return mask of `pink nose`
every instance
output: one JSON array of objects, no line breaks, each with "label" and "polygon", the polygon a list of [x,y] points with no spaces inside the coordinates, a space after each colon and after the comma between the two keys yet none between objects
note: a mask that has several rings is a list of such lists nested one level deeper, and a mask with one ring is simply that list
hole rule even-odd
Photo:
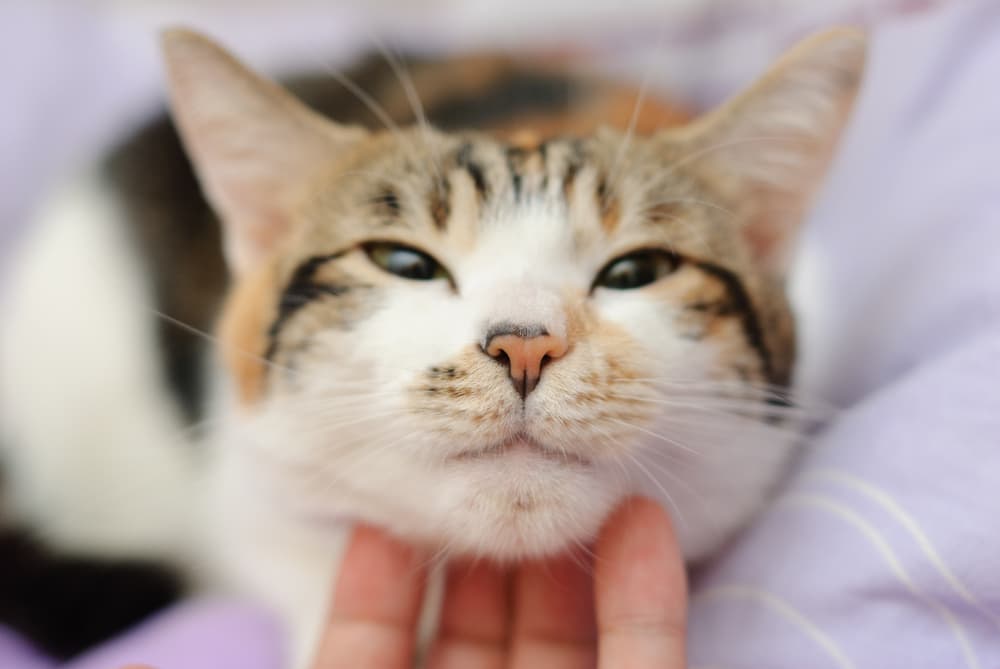
[{"label": "pink nose", "polygon": [[513,326],[491,334],[484,348],[488,355],[508,366],[511,378],[518,393],[524,398],[535,389],[538,384],[543,366],[548,362],[562,357],[566,352],[568,347],[565,339],[547,333],[544,329]]}]

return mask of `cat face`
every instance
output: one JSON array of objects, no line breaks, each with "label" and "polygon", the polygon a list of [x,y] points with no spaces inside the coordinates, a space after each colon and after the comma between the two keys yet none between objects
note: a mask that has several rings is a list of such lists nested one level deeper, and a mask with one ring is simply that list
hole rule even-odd
[{"label": "cat face", "polygon": [[219,330],[240,404],[235,432],[261,490],[296,521],[321,525],[343,516],[361,518],[445,549],[511,559],[547,554],[591,538],[616,501],[635,491],[656,497],[675,514],[685,553],[696,558],[714,549],[758,506],[788,458],[794,432],[781,427],[773,390],[788,383],[794,351],[790,312],[780,286],[785,244],[847,113],[861,66],[864,45],[855,33],[843,30],[814,40],[791,54],[752,90],[690,126],[637,138],[608,129],[580,138],[505,142],[486,135],[416,128],[374,134],[321,120],[271,84],[258,79],[204,38],[175,31],[166,40],[176,116],[207,192],[226,224],[227,251],[237,280]]}]

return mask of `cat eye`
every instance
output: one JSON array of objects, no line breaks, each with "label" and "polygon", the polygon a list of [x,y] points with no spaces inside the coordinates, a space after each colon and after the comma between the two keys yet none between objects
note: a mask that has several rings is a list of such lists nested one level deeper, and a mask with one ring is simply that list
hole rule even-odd
[{"label": "cat eye", "polygon": [[449,278],[447,271],[431,256],[419,250],[403,245],[385,242],[369,243],[363,247],[371,261],[384,270],[395,275],[408,279],[420,281],[426,281]]},{"label": "cat eye", "polygon": [[650,284],[671,273],[676,270],[680,263],[679,258],[674,254],[664,250],[647,249],[633,252],[615,259],[609,263],[602,269],[594,283],[594,287],[602,287],[617,290],[625,290],[637,288]]}]

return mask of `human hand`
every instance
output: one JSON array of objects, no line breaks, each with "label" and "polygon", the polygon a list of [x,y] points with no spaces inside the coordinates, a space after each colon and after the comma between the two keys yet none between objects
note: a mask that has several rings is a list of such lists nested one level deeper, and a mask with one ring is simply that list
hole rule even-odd
[{"label": "human hand", "polygon": [[[482,561],[466,568],[454,567],[449,572],[438,635],[431,645],[427,666],[431,669],[553,668],[557,669],[577,667],[683,669],[686,601],[685,568],[667,515],[652,501],[636,498],[622,504],[603,527],[595,547],[592,572],[585,564],[566,557],[520,565],[510,574]],[[365,526],[356,530],[343,563],[327,625],[313,669],[401,669],[412,665],[415,649],[415,633],[426,576],[426,559],[413,549]]]}]

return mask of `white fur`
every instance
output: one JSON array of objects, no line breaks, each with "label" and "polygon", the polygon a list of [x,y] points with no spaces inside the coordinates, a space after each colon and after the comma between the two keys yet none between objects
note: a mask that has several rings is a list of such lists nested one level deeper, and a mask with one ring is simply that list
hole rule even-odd
[{"label": "white fur", "polygon": [[[696,383],[711,379],[717,368],[711,344],[689,342],[672,333],[669,317],[642,292],[598,291],[591,299],[586,297],[593,275],[609,259],[596,252],[582,262],[571,238],[566,209],[538,202],[498,209],[475,248],[449,268],[459,288],[455,294],[445,282],[396,282],[380,296],[380,309],[347,331],[331,330],[313,338],[308,369],[298,369],[292,394],[266,401],[261,410],[245,417],[239,452],[255,488],[277,508],[321,533],[338,518],[359,517],[430,545],[509,559],[550,553],[592,538],[609,509],[630,490],[648,493],[676,512],[686,555],[699,559],[714,549],[759,503],[789,454],[790,436],[757,420],[737,420],[725,412],[673,404],[637,383],[632,391],[662,415],[643,427],[590,420],[562,396],[581,374],[569,364],[597,365],[602,352],[585,341],[566,360],[552,363],[522,411],[499,364],[492,378],[478,376],[483,406],[497,411],[497,418],[482,430],[470,424],[454,434],[439,432],[435,417],[410,410],[406,392],[419,372],[456,357],[480,341],[489,323],[503,320],[542,325],[554,334],[566,331],[566,312],[574,301],[590,300],[602,319],[617,323],[635,341],[636,357],[649,377]],[[502,460],[447,461],[449,457],[478,451],[521,431],[572,455],[595,459],[592,467],[559,464],[530,453],[515,453]],[[545,425],[562,417],[582,422],[571,435]],[[535,509],[512,515],[506,505],[516,498],[532,499]],[[454,257],[447,248],[428,248],[440,257]]]},{"label": "white fur", "polygon": [[[520,416],[519,403],[500,365],[481,393],[506,415],[484,432],[471,429],[452,439],[437,438],[427,417],[408,411],[406,391],[417,373],[478,343],[488,322],[507,319],[545,325],[552,333],[565,333],[567,309],[586,297],[592,277],[608,259],[599,248],[580,254],[569,235],[566,208],[538,203],[500,208],[474,251],[456,260],[450,268],[461,289],[456,295],[442,282],[398,282],[375,313],[349,332],[331,331],[317,335],[314,348],[326,357],[294,375],[295,393],[275,396],[254,412],[237,407],[220,375],[213,436],[207,451],[186,442],[175,410],[165,398],[155,355],[148,288],[130,255],[112,202],[91,183],[69,189],[42,218],[14,276],[11,310],[4,323],[0,353],[4,442],[17,447],[4,454],[12,474],[15,513],[40,527],[48,539],[70,548],[121,555],[172,556],[188,566],[204,586],[232,589],[263,599],[280,611],[293,633],[293,666],[304,666],[314,644],[350,522],[360,518],[441,548],[509,558],[550,553],[592,538],[614,503],[630,492],[650,494],[674,512],[687,556],[706,556],[760,501],[790,450],[787,434],[670,404],[649,405],[662,415],[645,427],[592,421],[560,393],[575,386],[575,364],[600,365],[600,350],[585,346],[549,366]],[[599,291],[589,298],[601,318],[617,324],[635,341],[636,357],[650,377],[699,380],[710,376],[714,353],[708,346],[680,340],[642,292]],[[456,462],[447,457],[476,450],[520,429],[594,463],[590,466],[554,462],[530,452]],[[580,421],[574,433],[561,433],[547,421],[557,416]],[[514,500],[531,500],[531,509],[511,513]],[[663,399],[635,385],[651,401]]]},{"label": "white fur", "polygon": [[[220,445],[193,443],[165,389],[155,347],[153,303],[147,276],[137,264],[115,201],[96,179],[86,178],[60,191],[39,215],[9,274],[10,288],[0,332],[0,414],[8,516],[33,528],[54,546],[81,554],[166,560],[181,566],[201,588],[239,592],[262,599],[282,613],[297,639],[295,666],[304,666],[318,629],[346,523],[322,535],[303,531],[275,514],[240,481],[241,461]],[[225,398],[219,398],[213,421],[228,422]]]},{"label": "white fur", "polygon": [[175,556],[191,543],[185,540],[193,510],[189,505],[195,484],[195,452],[184,443],[176,410],[163,396],[154,343],[147,280],[129,247],[114,204],[94,180],[74,184],[60,193],[44,209],[10,272],[10,290],[0,331],[0,405],[4,464],[10,486],[8,503],[49,539],[76,551],[152,557]]}]

